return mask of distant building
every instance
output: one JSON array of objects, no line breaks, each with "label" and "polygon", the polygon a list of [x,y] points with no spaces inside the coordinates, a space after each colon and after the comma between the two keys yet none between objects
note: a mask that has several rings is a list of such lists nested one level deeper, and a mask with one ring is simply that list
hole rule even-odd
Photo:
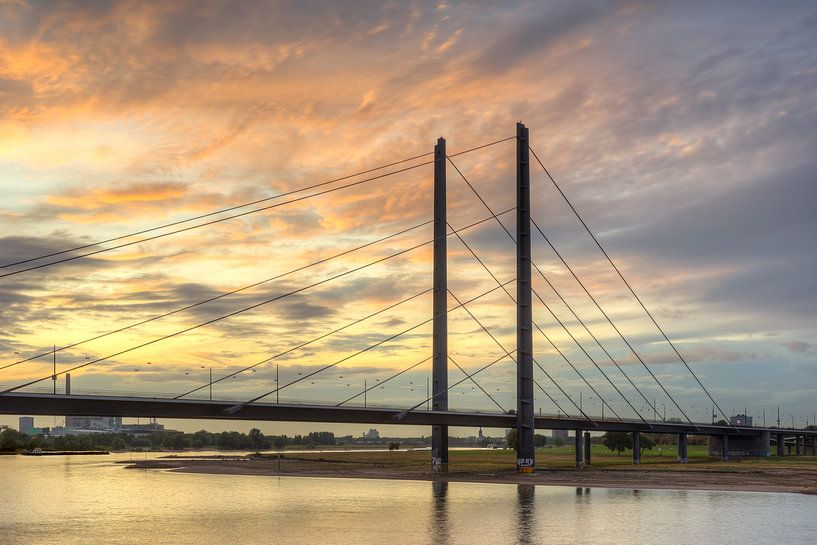
[{"label": "distant building", "polygon": [[34,418],[25,416],[19,418],[19,432],[25,434],[32,434],[34,427]]},{"label": "distant building", "polygon": [[105,431],[118,431],[122,429],[122,417],[114,416],[67,416],[65,423],[66,430],[82,430]]},{"label": "distant building", "polygon": [[744,414],[740,414],[730,417],[730,425],[734,426],[747,427],[753,427],[753,417]]},{"label": "distant building", "polygon": [[565,440],[569,439],[568,430],[564,429],[555,429],[553,430],[552,431],[552,437],[553,439],[562,438],[560,439]]},{"label": "distant building", "polygon": [[369,440],[379,440],[380,436],[379,432],[375,429],[370,429],[368,432],[363,435],[364,439]]},{"label": "distant building", "polygon": [[136,435],[141,434],[146,434],[165,431],[164,425],[156,423],[155,420],[153,422],[142,424],[125,424],[121,425],[121,431],[127,433]]}]

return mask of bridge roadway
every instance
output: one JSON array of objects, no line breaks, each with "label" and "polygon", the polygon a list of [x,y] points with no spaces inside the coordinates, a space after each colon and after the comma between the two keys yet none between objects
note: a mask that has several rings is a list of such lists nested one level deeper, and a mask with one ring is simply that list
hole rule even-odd
[{"label": "bridge roadway", "polygon": [[[436,425],[494,428],[514,428],[518,418],[513,414],[447,411],[430,411],[418,410],[407,412],[398,408],[384,408],[342,407],[322,405],[255,403],[237,409],[236,401],[171,399],[136,397],[26,393],[15,392],[0,395],[0,414],[97,416],[107,415],[128,417],[268,421],[282,421],[371,424]],[[581,429],[587,431],[615,431],[753,437],[764,433],[806,436],[817,436],[817,431],[799,429],[719,426],[704,424],[649,422],[634,420],[595,419],[592,424],[586,420],[571,417],[537,416],[534,420],[536,429]]]}]

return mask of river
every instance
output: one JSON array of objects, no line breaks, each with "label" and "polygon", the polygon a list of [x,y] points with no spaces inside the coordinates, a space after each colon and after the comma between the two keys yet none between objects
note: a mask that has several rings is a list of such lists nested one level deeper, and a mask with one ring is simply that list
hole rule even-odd
[{"label": "river", "polygon": [[611,489],[439,482],[189,474],[163,471],[127,470],[114,461],[131,459],[129,453],[106,456],[65,456],[43,457],[0,456],[0,545],[94,544],[353,544],[371,545],[402,544],[642,544],[646,545],[790,543],[811,542],[817,534],[817,497],[793,494]]}]

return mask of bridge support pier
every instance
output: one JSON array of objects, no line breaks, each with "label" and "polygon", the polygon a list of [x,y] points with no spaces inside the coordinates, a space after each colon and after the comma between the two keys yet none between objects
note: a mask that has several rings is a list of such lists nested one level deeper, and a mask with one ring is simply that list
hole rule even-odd
[{"label": "bridge support pier", "polygon": [[723,462],[729,462],[729,452],[728,435],[721,435],[721,453]]},{"label": "bridge support pier", "polygon": [[632,435],[632,439],[633,447],[632,452],[633,464],[637,465],[640,464],[641,456],[640,438],[640,434],[638,431],[634,431]]},{"label": "bridge support pier", "polygon": [[583,443],[582,433],[582,429],[575,429],[575,460],[577,469],[582,469],[584,466]]},{"label": "bridge support pier", "polygon": [[686,433],[680,433],[678,440],[678,462],[682,464],[687,464],[688,437]]},{"label": "bridge support pier", "polygon": [[801,436],[797,435],[795,435],[795,454],[800,457],[803,453],[803,449],[801,447]]},{"label": "bridge support pier", "polygon": [[591,439],[590,432],[584,432],[584,462],[585,466],[589,466],[591,462]]},{"label": "bridge support pier", "polygon": [[[516,173],[517,177],[517,372],[517,469],[518,473],[533,473],[535,469],[533,361],[533,332],[532,311],[531,246],[529,142],[528,129],[521,123],[517,123],[516,153],[517,157]],[[582,443],[580,434],[577,438],[577,447]]]},{"label": "bridge support pier", "polygon": [[811,450],[812,456],[817,456],[817,436],[812,436],[811,439]]},{"label": "bridge support pier", "polygon": [[781,457],[785,455],[784,453],[785,443],[783,434],[779,433],[775,435],[777,435],[777,455]]},{"label": "bridge support pier", "polygon": [[[447,328],[447,253],[446,182],[446,144],[444,138],[439,138],[434,150],[434,231],[433,254],[433,352],[432,373],[433,377],[432,398],[432,411],[448,411]],[[446,472],[448,468],[448,425],[433,425],[432,430],[432,472]]]}]

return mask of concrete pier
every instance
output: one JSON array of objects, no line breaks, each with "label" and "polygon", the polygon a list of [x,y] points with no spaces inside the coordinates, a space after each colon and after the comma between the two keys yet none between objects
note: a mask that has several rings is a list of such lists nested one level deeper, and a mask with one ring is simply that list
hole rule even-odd
[{"label": "concrete pier", "polygon": [[575,454],[576,468],[581,470],[584,466],[583,443],[582,430],[578,428],[575,432]]},{"label": "concrete pier", "polygon": [[584,460],[585,466],[589,466],[591,462],[591,437],[589,432],[584,432]]},{"label": "concrete pier", "polygon": [[784,456],[785,454],[784,447],[785,449],[785,442],[783,434],[779,433],[777,435],[777,455],[780,456]]},{"label": "concrete pier", "polygon": [[727,435],[723,435],[721,438],[721,454],[723,462],[729,462],[729,444]]},{"label": "concrete pier", "polygon": [[800,457],[803,453],[803,449],[801,447],[801,436],[797,435],[795,435],[795,454]]},{"label": "concrete pier", "polygon": [[632,440],[633,446],[632,452],[633,464],[640,464],[641,455],[640,444],[640,433],[636,431],[637,432],[633,432],[633,442]]},{"label": "concrete pier", "polygon": [[686,433],[680,433],[678,440],[678,462],[682,464],[686,464],[687,462],[688,438]]}]

